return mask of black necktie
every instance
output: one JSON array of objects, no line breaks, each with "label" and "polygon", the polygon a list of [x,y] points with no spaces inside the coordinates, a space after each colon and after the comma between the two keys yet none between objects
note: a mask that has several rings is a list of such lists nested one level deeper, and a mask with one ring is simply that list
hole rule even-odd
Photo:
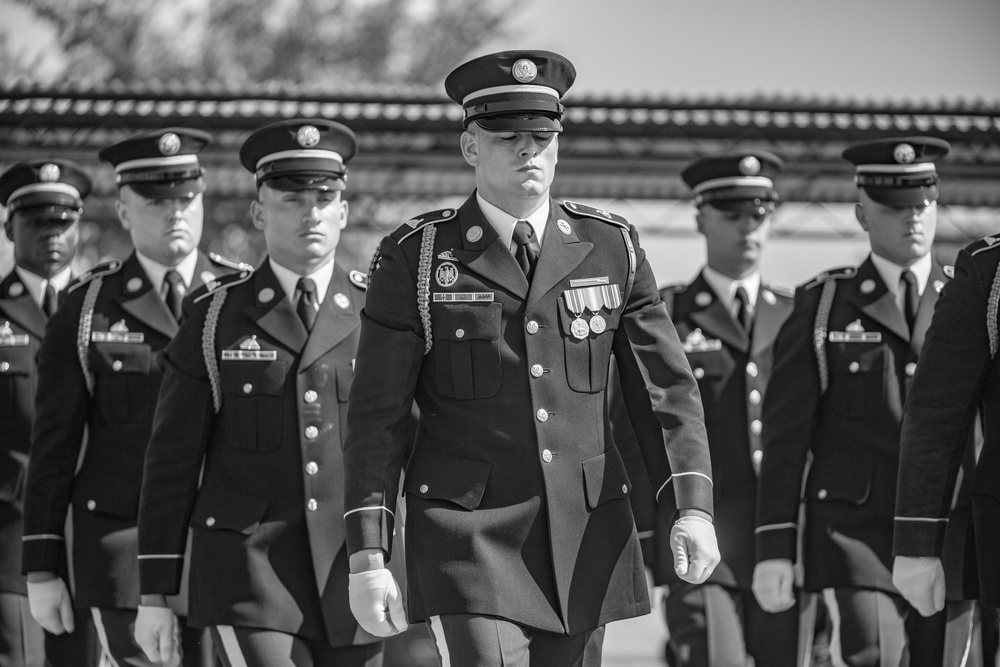
[{"label": "black necktie", "polygon": [[538,244],[532,227],[527,221],[519,220],[514,227],[513,238],[513,242],[516,246],[514,256],[519,265],[530,283],[537,260],[538,252]]},{"label": "black necktie", "polygon": [[309,278],[300,278],[295,289],[298,295],[296,307],[297,313],[308,331],[311,331],[316,321],[318,313],[318,306],[315,282]]},{"label": "black necktie", "polygon": [[51,317],[56,311],[58,303],[57,298],[57,294],[51,282],[47,282],[43,298],[42,307],[43,311],[47,317]]},{"label": "black necktie", "polygon": [[173,315],[176,321],[180,321],[182,309],[181,305],[183,298],[182,288],[183,282],[179,273],[175,269],[168,270],[164,276],[165,292],[164,297],[166,305]]},{"label": "black necktie", "polygon": [[903,310],[908,326],[912,331],[917,312],[919,305],[919,297],[916,278],[912,271],[906,270],[901,274],[900,289],[904,292]]},{"label": "black necktie", "polygon": [[737,312],[737,319],[744,329],[749,332],[752,326],[752,307],[747,293],[742,285],[739,285],[736,290],[735,301]]}]

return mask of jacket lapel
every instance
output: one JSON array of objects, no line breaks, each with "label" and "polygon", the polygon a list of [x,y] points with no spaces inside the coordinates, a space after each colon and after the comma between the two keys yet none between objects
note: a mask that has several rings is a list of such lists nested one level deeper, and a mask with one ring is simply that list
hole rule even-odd
[{"label": "jacket lapel", "polygon": [[[556,201],[550,200],[549,214],[541,246],[541,252],[537,261],[529,293],[529,303],[537,302],[575,270],[594,248],[591,242],[581,242],[572,223],[558,216],[560,209]],[[568,234],[558,227],[558,222],[565,222],[564,229],[570,229]]]},{"label": "jacket lapel", "polygon": [[322,356],[350,335],[360,325],[359,310],[350,295],[352,291],[348,273],[338,265],[334,265],[334,272],[318,314],[317,320],[305,345],[299,367],[300,374]]},{"label": "jacket lapel", "polygon": [[[478,206],[474,193],[459,210],[460,231],[464,248],[452,250],[461,263],[476,274],[501,286],[522,300],[526,298],[528,293],[528,284],[527,279],[508,248],[504,247],[497,234]],[[474,230],[471,235],[474,240],[470,240],[470,230]],[[480,231],[475,233],[474,227],[478,227]]]},{"label": "jacket lapel", "polygon": [[262,330],[268,334],[279,344],[296,353],[303,349],[309,334],[291,304],[290,298],[286,296],[280,284],[265,258],[260,267],[253,275],[256,303],[245,310],[247,314]]},{"label": "jacket lapel", "polygon": [[851,296],[862,312],[905,341],[910,340],[909,329],[904,316],[896,301],[895,294],[886,286],[884,281],[869,257],[859,268],[854,284],[856,292]]},{"label": "jacket lapel", "polygon": [[37,338],[42,338],[46,322],[46,318],[40,307],[31,296],[28,290],[14,270],[0,284],[0,299],[3,299],[2,314],[0,320],[9,320],[14,322]]},{"label": "jacket lapel", "polygon": [[[751,356],[758,356],[772,346],[780,329],[793,310],[793,301],[786,299],[780,299],[774,296],[774,292],[762,283],[756,305],[753,323],[752,347]],[[765,298],[767,294],[772,294],[772,299]]]},{"label": "jacket lapel", "polygon": [[939,289],[947,280],[942,267],[934,260],[927,284],[921,296],[910,343],[911,348],[917,355],[921,351],[924,340],[932,319],[934,310],[939,296]]},{"label": "jacket lapel", "polygon": [[153,285],[133,252],[123,265],[120,273],[121,277],[122,293],[115,296],[123,310],[154,330],[170,338],[174,336],[178,329],[178,324]]},{"label": "jacket lapel", "polygon": [[[722,301],[705,280],[703,274],[699,275],[686,292],[686,296],[693,299],[693,303],[689,312],[689,317],[706,336],[710,334],[722,340],[726,345],[744,352],[749,351],[749,336],[737,323]],[[708,295],[703,298],[702,294]]]}]

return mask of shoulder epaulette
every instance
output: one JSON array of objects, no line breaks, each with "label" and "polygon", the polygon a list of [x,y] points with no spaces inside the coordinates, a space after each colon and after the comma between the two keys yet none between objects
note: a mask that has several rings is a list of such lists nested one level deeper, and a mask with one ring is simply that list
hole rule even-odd
[{"label": "shoulder epaulette", "polygon": [[981,252],[996,248],[1000,248],[1000,237],[996,236],[988,236],[969,245],[966,249],[970,254],[975,255]]},{"label": "shoulder epaulette", "polygon": [[254,271],[253,266],[247,263],[232,260],[222,256],[214,252],[208,252],[209,261],[218,266],[231,269],[235,271]]},{"label": "shoulder epaulette", "polygon": [[629,225],[628,221],[621,216],[608,211],[577,202],[567,200],[562,203],[563,208],[572,214],[584,216],[611,223],[619,226],[628,229]]},{"label": "shoulder epaulette", "polygon": [[121,260],[112,260],[107,262],[96,265],[70,282],[67,287],[67,294],[96,278],[113,274],[120,270],[122,266]]},{"label": "shoulder epaulette", "polygon": [[766,284],[766,288],[776,295],[783,297],[790,298],[794,298],[794,290],[783,286],[774,285],[769,283]]},{"label": "shoulder epaulette", "polygon": [[856,267],[841,267],[836,269],[832,269],[817,276],[803,286],[803,290],[808,290],[832,280],[844,279],[852,277],[856,272]]},{"label": "shoulder epaulette", "polygon": [[226,289],[246,281],[252,276],[253,270],[243,270],[238,273],[227,274],[216,278],[204,286],[204,293],[199,288],[192,296],[194,302],[196,303],[212,295],[218,291]]},{"label": "shoulder epaulette", "polygon": [[351,270],[349,273],[349,277],[352,283],[357,287],[363,290],[367,290],[367,278],[366,274],[356,270]]},{"label": "shoulder epaulette", "polygon": [[456,217],[458,213],[457,209],[449,208],[426,213],[413,218],[402,225],[393,232],[390,236],[398,243],[402,242],[404,239],[422,229],[427,225],[448,221]]}]

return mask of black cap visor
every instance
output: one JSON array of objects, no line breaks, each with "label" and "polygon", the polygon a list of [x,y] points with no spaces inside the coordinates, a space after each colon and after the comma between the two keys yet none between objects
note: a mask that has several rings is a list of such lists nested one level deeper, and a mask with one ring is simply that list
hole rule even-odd
[{"label": "black cap visor", "polygon": [[8,204],[9,212],[23,211],[27,214],[26,209],[37,209],[54,208],[78,211],[83,208],[83,201],[69,193],[55,192],[34,192],[16,198]]},{"label": "black cap visor", "polygon": [[938,185],[924,185],[915,187],[875,187],[869,186],[863,188],[867,195],[876,202],[891,207],[900,208],[918,206],[925,206],[938,198]]},{"label": "black cap visor", "polygon": [[266,177],[258,182],[258,187],[265,184],[272,189],[294,192],[310,190],[329,191],[337,191],[346,189],[346,181],[341,177],[332,175],[328,173],[297,173],[293,175],[275,176]]},{"label": "black cap visor", "polygon": [[475,121],[481,128],[489,132],[562,132],[563,128],[560,119],[544,116],[534,116],[519,114],[520,115],[480,118]]},{"label": "black cap visor", "polygon": [[149,181],[122,183],[121,185],[127,185],[142,197],[149,199],[189,199],[205,191],[206,187],[203,177],[174,181]]},{"label": "black cap visor", "polygon": [[724,211],[745,211],[766,214],[775,210],[780,200],[776,190],[755,186],[735,186],[709,190],[700,194],[696,201],[697,205],[707,204]]}]

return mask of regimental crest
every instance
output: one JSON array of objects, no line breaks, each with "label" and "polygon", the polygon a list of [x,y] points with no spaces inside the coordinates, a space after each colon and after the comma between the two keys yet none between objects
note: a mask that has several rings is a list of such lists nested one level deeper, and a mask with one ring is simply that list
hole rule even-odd
[{"label": "regimental crest", "polygon": [[519,59],[512,67],[512,76],[518,81],[522,83],[528,83],[534,80],[537,76],[537,67],[534,62],[529,59]]},{"label": "regimental crest", "polygon": [[172,132],[168,132],[161,136],[158,142],[158,148],[163,156],[171,156],[176,154],[180,151],[181,145],[181,141],[178,135]]},{"label": "regimental crest", "polygon": [[893,148],[893,157],[896,162],[900,164],[910,164],[916,159],[916,152],[912,145],[905,143],[900,143]]},{"label": "regimental crest", "polygon": [[317,145],[320,140],[320,132],[314,125],[304,125],[298,129],[296,136],[296,140],[299,145],[305,148],[310,148]]},{"label": "regimental crest", "polygon": [[751,156],[746,156],[739,161],[738,168],[741,175],[748,176],[755,176],[759,174],[761,170],[761,165],[757,157]]},{"label": "regimental crest", "polygon": [[47,163],[40,167],[39,172],[39,180],[42,182],[54,182],[58,181],[61,175],[61,171],[57,164]]}]

